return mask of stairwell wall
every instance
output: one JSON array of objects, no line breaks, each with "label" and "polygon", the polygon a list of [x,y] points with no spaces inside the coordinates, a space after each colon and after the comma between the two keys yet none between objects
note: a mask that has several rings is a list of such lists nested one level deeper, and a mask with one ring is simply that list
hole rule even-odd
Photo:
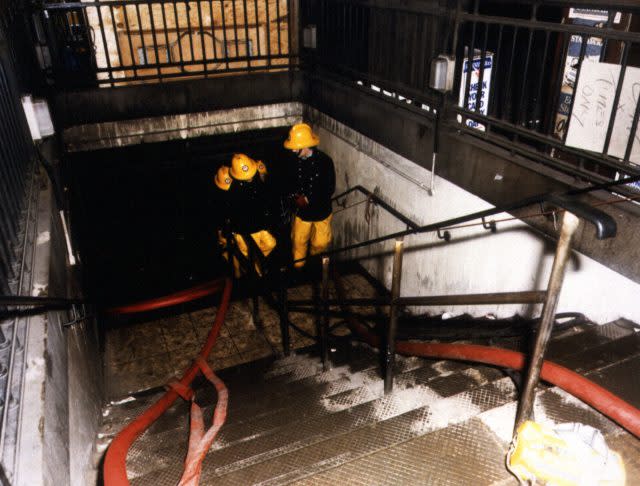
[{"label": "stairwell wall", "polygon": [[[527,223],[517,219],[498,224],[498,234],[492,234],[480,226],[451,230],[451,242],[446,242],[434,234],[415,235],[406,239],[402,283],[402,296],[433,295],[534,290],[546,288],[555,250],[555,242]],[[355,130],[312,108],[307,108],[305,116],[320,134],[321,148],[334,159],[337,176],[337,194],[357,184],[377,193],[390,204],[420,224],[426,224],[493,207],[490,203],[441,177],[435,176],[434,191],[430,192],[431,172],[368,138]],[[637,305],[640,289],[637,283],[575,250],[568,265],[558,310],[582,312],[594,321],[602,323],[621,317],[640,321],[640,309]],[[338,247],[405,229],[403,225],[382,209],[364,204],[348,207],[365,198],[361,195],[351,195],[345,203],[346,209],[336,211],[334,218],[334,246]],[[390,288],[393,241],[371,247],[355,250],[346,258],[360,258],[366,270]],[[421,312],[482,315],[492,313],[499,317],[507,317],[517,313],[526,316],[540,314],[540,306],[520,305],[494,306],[422,307]],[[495,216],[496,220],[513,217],[505,213]],[[579,231],[593,231],[583,225]],[[535,213],[539,208],[531,208],[530,212]]]}]

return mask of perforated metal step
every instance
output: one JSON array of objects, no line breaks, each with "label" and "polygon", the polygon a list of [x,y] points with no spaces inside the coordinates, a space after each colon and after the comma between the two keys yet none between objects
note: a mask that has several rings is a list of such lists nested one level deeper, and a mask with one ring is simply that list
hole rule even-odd
[{"label": "perforated metal step", "polygon": [[[433,361],[410,358],[399,359],[395,391],[391,395],[383,396],[378,353],[362,344],[351,348],[339,346],[334,355],[336,369],[323,373],[318,358],[312,354],[244,365],[220,373],[229,386],[231,399],[227,423],[204,462],[201,484],[336,484],[509,484],[513,480],[504,467],[504,453],[513,425],[516,391],[511,380],[493,368],[448,361]],[[550,354],[556,362],[590,375],[597,381],[604,382],[624,378],[630,366],[638,366],[640,338],[631,328],[613,322],[603,326],[583,325],[555,336],[550,346]],[[177,403],[172,410],[146,432],[131,448],[127,462],[128,473],[133,485],[174,485],[180,477],[187,441],[188,413],[186,403]],[[536,410],[544,420],[559,421],[573,420],[595,425],[631,452],[635,443],[619,439],[628,434],[596,412],[555,388],[541,387]],[[158,397],[155,393],[134,402],[115,407],[107,420],[113,428],[132,417]],[[199,393],[199,400],[205,407],[205,416],[209,416],[215,402],[215,392],[204,387]],[[509,348],[518,348],[522,343],[514,339]]]}]

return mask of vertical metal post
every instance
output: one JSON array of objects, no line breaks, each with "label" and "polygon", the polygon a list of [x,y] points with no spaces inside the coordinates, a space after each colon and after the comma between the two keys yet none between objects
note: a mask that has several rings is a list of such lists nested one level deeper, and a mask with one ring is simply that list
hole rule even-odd
[{"label": "vertical metal post", "polygon": [[538,384],[545,353],[552,329],[559,296],[561,290],[565,272],[566,264],[570,255],[572,238],[579,224],[579,218],[566,210],[562,219],[560,235],[550,276],[540,324],[538,329],[525,383],[519,404],[516,418],[515,431],[524,422],[530,419],[532,413],[535,395],[535,389]]},{"label": "vertical metal post", "polygon": [[319,328],[320,346],[321,355],[324,371],[331,369],[331,364],[329,360],[329,347],[328,343],[329,323],[329,306],[328,302],[329,298],[329,268],[330,258],[326,256],[322,258],[322,287],[321,291],[322,307],[322,316]]},{"label": "vertical metal post", "polygon": [[280,305],[280,323],[283,352],[285,356],[289,356],[291,352],[290,347],[289,325],[288,314],[288,290],[286,276],[287,278],[286,268],[281,269],[279,297]]},{"label": "vertical metal post", "polygon": [[259,284],[257,284],[253,290],[252,303],[252,317],[255,328],[262,328],[262,323],[259,310],[259,297],[258,292]]},{"label": "vertical metal post", "polygon": [[395,361],[395,344],[397,329],[398,313],[399,309],[396,303],[400,295],[401,285],[403,250],[403,239],[397,239],[395,243],[393,265],[392,275],[391,294],[390,311],[386,345],[384,387],[384,393],[387,394],[391,392],[393,388],[394,369]]}]

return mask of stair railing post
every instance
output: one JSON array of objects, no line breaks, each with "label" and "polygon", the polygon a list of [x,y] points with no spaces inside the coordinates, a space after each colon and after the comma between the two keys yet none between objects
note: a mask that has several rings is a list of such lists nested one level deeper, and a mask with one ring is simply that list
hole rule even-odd
[{"label": "stair railing post", "polygon": [[280,273],[279,301],[280,327],[283,351],[285,356],[290,356],[291,352],[290,343],[288,309],[288,297],[287,274],[287,268],[281,268]]},{"label": "stair railing post", "polygon": [[397,302],[400,296],[401,287],[402,265],[404,243],[402,238],[395,241],[392,275],[390,308],[389,313],[389,321],[387,333],[385,356],[384,392],[387,394],[391,392],[393,388],[394,371],[395,361],[395,346],[399,308]]},{"label": "stair railing post", "polygon": [[571,240],[579,224],[579,217],[565,210],[562,219],[560,235],[549,280],[546,297],[543,308],[542,315],[527,372],[526,378],[518,408],[514,433],[521,424],[531,418],[535,396],[535,390],[539,382],[546,349],[552,331],[559,295],[561,291],[567,262],[571,252]]},{"label": "stair railing post", "polygon": [[329,345],[328,341],[329,327],[329,306],[328,302],[329,298],[329,269],[330,259],[327,255],[322,258],[322,286],[321,290],[322,308],[322,319],[319,327],[320,347],[322,362],[324,371],[331,369],[331,364],[329,358]]}]

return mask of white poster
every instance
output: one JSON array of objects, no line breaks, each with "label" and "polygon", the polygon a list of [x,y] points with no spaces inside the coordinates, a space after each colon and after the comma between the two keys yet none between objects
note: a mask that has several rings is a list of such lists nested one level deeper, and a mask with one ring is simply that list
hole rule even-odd
[{"label": "white poster", "polygon": [[575,92],[575,97],[566,140],[566,146],[574,147],[596,152],[603,152],[605,140],[614,101],[620,69],[620,65],[589,61],[585,60],[582,65],[578,85]]},{"label": "white poster", "polygon": [[[566,141],[567,146],[598,152],[603,152],[620,73],[620,65],[594,62],[584,62],[581,71]],[[634,115],[640,92],[640,68],[627,67],[618,105],[616,110],[612,134],[608,151],[608,155],[623,159],[629,138]],[[640,163],[640,143],[638,130],[630,159],[634,163]]]},{"label": "white poster", "polygon": [[[459,96],[459,106],[463,107],[467,80],[470,70],[470,82],[467,109],[475,112],[478,105],[478,114],[487,115],[492,71],[493,57],[493,53],[487,52],[482,66],[483,72],[482,86],[479,87],[482,58],[480,55],[475,55],[470,69],[468,57],[464,58],[462,77]],[[474,120],[466,119],[466,126],[484,131],[486,127]],[[458,116],[458,121],[462,123],[462,117]]]},{"label": "white poster", "polygon": [[[608,154],[623,160],[629,139],[636,107],[640,96],[640,68],[632,67],[627,67],[624,79],[611,139]],[[635,139],[629,161],[636,163],[640,163],[640,141],[640,123],[635,135]]]}]

